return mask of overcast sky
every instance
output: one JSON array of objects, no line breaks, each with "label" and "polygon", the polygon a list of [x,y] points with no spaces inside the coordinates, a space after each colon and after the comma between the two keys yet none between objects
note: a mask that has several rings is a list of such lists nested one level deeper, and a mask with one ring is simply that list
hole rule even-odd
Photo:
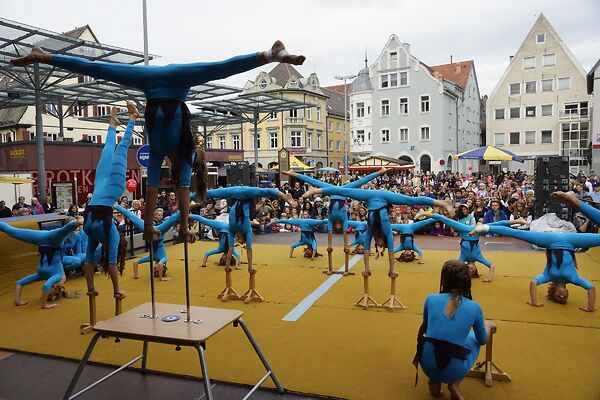
[{"label": "overcast sky", "polygon": [[[400,40],[410,43],[412,54],[429,65],[448,63],[451,53],[456,60],[474,59],[482,96],[490,93],[540,12],[544,13],[587,72],[600,57],[600,0],[509,0],[497,1],[467,0],[445,1],[404,0],[388,1],[339,0],[252,1],[246,0],[193,1],[173,0],[148,0],[149,52],[162,56],[155,64],[216,60],[269,48],[275,39],[281,39],[291,51],[304,54],[307,58],[305,65],[298,68],[304,76],[316,71],[323,86],[337,84],[333,76],[357,73],[363,64],[365,47],[371,63],[376,59],[391,34],[397,34]],[[30,1],[0,0],[0,16],[60,33],[88,23],[102,43],[143,51],[142,18],[142,0],[106,0],[91,2],[78,0]],[[258,75],[257,70],[227,79],[224,83],[239,86]]]}]

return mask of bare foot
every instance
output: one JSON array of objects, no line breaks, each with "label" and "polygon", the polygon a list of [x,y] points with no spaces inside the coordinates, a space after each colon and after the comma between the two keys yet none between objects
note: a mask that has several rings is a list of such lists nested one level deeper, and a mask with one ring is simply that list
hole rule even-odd
[{"label": "bare foot", "polygon": [[49,303],[44,305],[43,304],[42,309],[49,309],[59,307],[59,304],[53,303]]},{"label": "bare foot", "polygon": [[233,268],[229,266],[227,267],[225,267],[225,271],[228,272],[232,272],[234,268]]},{"label": "bare foot", "polygon": [[483,278],[482,282],[487,282],[485,283],[492,282],[492,279],[488,278],[484,279]]},{"label": "bare foot", "polygon": [[418,264],[424,264],[424,261],[420,259],[418,262]]},{"label": "bare foot", "polygon": [[272,61],[291,64],[294,65],[301,65],[305,62],[306,57],[302,55],[293,55],[288,53],[285,48],[284,44],[278,39],[271,48],[271,52],[272,60],[266,60],[268,61]]},{"label": "bare foot", "polygon": [[135,103],[133,101],[129,100],[126,102],[129,116],[130,121],[131,120],[136,120],[138,117],[139,119],[140,114]]},{"label": "bare foot", "polygon": [[444,204],[443,208],[447,211],[450,216],[450,217],[454,217],[455,213],[455,210],[452,204],[452,200],[451,199],[443,200]]},{"label": "bare foot", "polygon": [[464,398],[461,393],[460,391],[457,383],[453,383],[448,385],[448,390],[450,391],[451,397],[452,400],[464,400]]},{"label": "bare foot", "polygon": [[121,300],[126,298],[126,296],[127,296],[125,292],[121,290],[118,290],[120,291],[114,293],[113,296],[116,299],[121,299]]},{"label": "bare foot", "polygon": [[584,308],[583,306],[579,308],[581,310],[587,312],[593,312],[597,311],[595,309],[591,309],[586,306]]},{"label": "bare foot", "polygon": [[193,243],[196,241],[196,235],[192,232],[191,232],[180,226],[180,236],[181,240],[190,243],[190,244]]},{"label": "bare foot", "polygon": [[423,209],[422,208],[418,210],[414,217],[414,220],[418,220],[422,218],[422,217],[426,218],[430,218],[431,217],[431,213],[428,213]]},{"label": "bare foot", "polygon": [[205,264],[200,265],[201,268],[206,268],[207,265]]},{"label": "bare foot", "polygon": [[537,307],[541,307],[545,305],[542,303],[532,303],[528,301],[527,304],[529,304],[530,306]]},{"label": "bare foot", "polygon": [[20,301],[15,301],[15,306],[21,306],[25,305],[29,303],[27,300],[22,300]]},{"label": "bare foot", "polygon": [[252,267],[249,267],[248,270],[249,274],[252,275],[256,274],[257,273],[257,269]]},{"label": "bare foot", "polygon": [[562,202],[576,209],[579,205],[579,200],[576,195],[573,191],[566,192],[566,193],[562,191],[556,191],[551,194],[551,196],[557,198]]},{"label": "bare foot", "polygon": [[527,220],[526,220],[522,217],[519,218],[514,220],[513,222],[515,222],[521,225],[525,225],[527,224]]},{"label": "bare foot", "polygon": [[294,255],[290,256],[290,258],[296,258],[296,256],[292,256]]},{"label": "bare foot", "polygon": [[291,169],[288,171],[286,171],[282,172],[282,173],[291,177],[296,177],[297,173]]},{"label": "bare foot", "polygon": [[164,277],[160,278],[160,281],[169,281],[170,279],[170,277]]},{"label": "bare foot", "polygon": [[283,196],[284,201],[288,203],[292,208],[296,208],[298,205],[296,201],[295,201],[290,193],[284,193]]},{"label": "bare foot", "polygon": [[120,124],[120,122],[117,117],[118,109],[118,107],[114,106],[111,109],[110,117],[109,122],[110,126],[115,128],[119,126]]},{"label": "bare foot", "polygon": [[152,240],[152,241],[161,239],[160,238],[160,231],[156,230],[153,226],[149,225],[144,227],[143,239],[146,240]]},{"label": "bare foot", "polygon": [[134,276],[131,278],[135,279],[139,279],[141,277],[139,276]]},{"label": "bare foot", "polygon": [[241,270],[244,268],[238,265],[236,265],[234,269],[237,270]]},{"label": "bare foot", "polygon": [[25,66],[40,62],[44,63],[49,61],[52,59],[52,55],[44,51],[40,48],[36,46],[37,47],[33,47],[31,51],[27,56],[11,60],[10,61],[14,66],[21,67],[25,67]]},{"label": "bare foot", "polygon": [[438,398],[442,398],[443,397],[443,393],[441,389],[441,382],[439,382],[429,381],[428,383],[430,394],[434,397]]}]

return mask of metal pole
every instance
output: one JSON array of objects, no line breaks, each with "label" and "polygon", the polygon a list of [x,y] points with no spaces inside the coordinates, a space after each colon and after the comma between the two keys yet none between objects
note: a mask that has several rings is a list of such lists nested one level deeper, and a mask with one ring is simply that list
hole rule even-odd
[{"label": "metal pole", "polygon": [[153,319],[158,317],[156,313],[155,300],[154,274],[154,241],[150,239],[149,244],[149,259],[150,267],[149,271],[150,271],[151,294],[151,303],[152,311],[151,318]]},{"label": "metal pole", "polygon": [[344,166],[345,182],[348,182],[348,149],[349,145],[348,140],[348,132],[349,130],[347,126],[347,90],[346,77],[344,77]]},{"label": "metal pole", "polygon": [[184,238],[184,257],[185,279],[186,302],[187,322],[189,323],[191,320],[190,304],[189,281],[189,272],[188,249],[188,245],[187,238]]},{"label": "metal pole", "polygon": [[60,97],[57,101],[57,111],[59,126],[59,137],[64,137],[64,124],[63,105],[62,100]]},{"label": "metal pole", "polygon": [[[258,160],[259,160],[258,145],[259,141],[258,140],[258,125],[259,115],[258,108],[255,108],[253,115],[254,135],[254,154],[255,176],[255,187],[259,187]],[[282,134],[283,136],[283,131]]]},{"label": "metal pole", "polygon": [[34,82],[36,114],[35,118],[36,128],[36,138],[37,160],[37,169],[38,177],[37,175],[38,187],[38,199],[43,204],[46,198],[46,179],[44,146],[43,127],[41,108],[41,95],[40,80],[39,63],[34,63]]},{"label": "metal pole", "polygon": [[149,65],[148,42],[147,19],[147,9],[146,0],[143,0],[143,30],[144,52],[144,65]]}]

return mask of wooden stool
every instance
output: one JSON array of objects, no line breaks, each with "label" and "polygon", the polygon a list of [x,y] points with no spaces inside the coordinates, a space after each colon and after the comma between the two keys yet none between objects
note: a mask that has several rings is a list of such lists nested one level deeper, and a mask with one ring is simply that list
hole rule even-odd
[{"label": "wooden stool", "polygon": [[[122,298],[115,298],[115,316],[120,315],[122,312]],[[154,277],[150,278],[153,279],[154,279]]]},{"label": "wooden stool", "polygon": [[241,296],[232,288],[232,281],[231,277],[232,267],[225,267],[226,277],[226,286],[224,290],[216,297],[224,302],[231,300],[240,300]]},{"label": "wooden stool", "polygon": [[486,345],[486,351],[485,360],[477,363],[466,376],[486,379],[485,380],[485,386],[492,387],[492,380],[503,381],[512,381],[509,375],[501,370],[492,360],[493,344],[493,337],[497,329],[494,327],[491,333],[488,341]]},{"label": "wooden stool", "polygon": [[350,249],[348,248],[344,248],[345,258],[345,268],[343,274],[345,276],[351,275],[355,275],[355,273],[351,271],[349,271],[349,261]]},{"label": "wooden stool", "polygon": [[89,309],[90,321],[89,323],[85,323],[80,326],[80,332],[82,335],[92,331],[96,323],[97,323],[96,318],[96,298],[98,294],[93,292],[89,292],[87,293],[89,300]]},{"label": "wooden stool", "polygon": [[244,302],[247,304],[253,301],[259,302],[263,302],[265,300],[264,299],[255,288],[256,284],[255,283],[255,278],[256,272],[252,273],[250,273],[249,284],[249,288],[247,292],[240,298],[244,300]]},{"label": "wooden stool", "polygon": [[381,307],[369,294],[369,275],[370,275],[367,271],[363,271],[364,293],[362,297],[355,304],[355,306],[361,307],[366,310],[370,306],[377,307]]},{"label": "wooden stool", "polygon": [[332,260],[332,256],[333,248],[329,247],[327,248],[328,258],[328,270],[322,272],[325,274],[330,275],[331,275],[334,273],[333,269]]},{"label": "wooden stool", "polygon": [[395,308],[405,309],[406,307],[400,302],[396,296],[396,277],[392,277],[391,280],[391,294],[388,300],[381,304],[381,307],[387,307],[390,311],[394,311]]}]

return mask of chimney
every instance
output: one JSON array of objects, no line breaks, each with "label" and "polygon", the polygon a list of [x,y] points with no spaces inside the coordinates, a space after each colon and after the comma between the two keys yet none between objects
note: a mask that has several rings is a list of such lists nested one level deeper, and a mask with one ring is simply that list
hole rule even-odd
[{"label": "chimney", "polygon": [[453,57],[451,53],[450,55],[450,64],[454,63],[453,62]]},{"label": "chimney", "polygon": [[513,62],[512,61],[514,57],[512,54],[510,57],[509,55],[509,62]]}]

